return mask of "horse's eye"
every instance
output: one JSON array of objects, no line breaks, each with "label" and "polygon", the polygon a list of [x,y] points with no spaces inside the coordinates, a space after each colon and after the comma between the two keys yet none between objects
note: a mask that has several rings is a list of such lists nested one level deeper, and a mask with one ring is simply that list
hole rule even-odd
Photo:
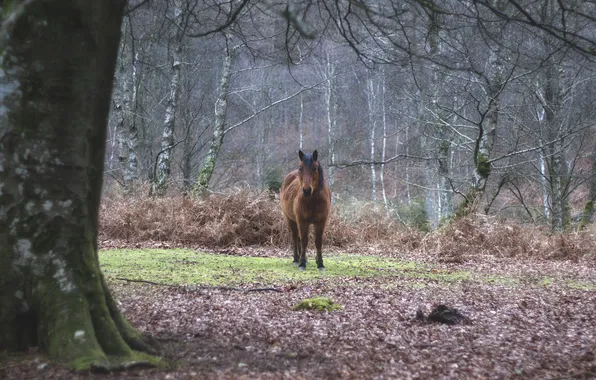
[{"label": "horse's eye", "polygon": [[316,168],[315,166],[313,169],[314,172],[317,172],[318,170],[317,166]]},{"label": "horse's eye", "polygon": [[302,172],[303,170],[303,168],[301,167],[299,167],[299,171]]}]

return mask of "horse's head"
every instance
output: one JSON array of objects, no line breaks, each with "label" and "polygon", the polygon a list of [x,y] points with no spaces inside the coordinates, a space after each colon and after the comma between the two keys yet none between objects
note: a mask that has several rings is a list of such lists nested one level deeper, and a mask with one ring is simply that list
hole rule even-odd
[{"label": "horse's head", "polygon": [[318,190],[320,184],[322,179],[322,169],[318,161],[318,153],[316,149],[312,154],[306,154],[299,150],[300,165],[299,168],[299,178],[304,197],[309,197]]}]

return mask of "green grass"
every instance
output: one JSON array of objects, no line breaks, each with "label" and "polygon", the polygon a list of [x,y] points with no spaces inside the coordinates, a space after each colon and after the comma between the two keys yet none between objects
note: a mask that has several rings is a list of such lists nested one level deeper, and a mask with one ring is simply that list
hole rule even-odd
[{"label": "green grass", "polygon": [[572,289],[587,291],[595,291],[596,289],[596,284],[580,281],[574,281],[570,280],[566,282],[566,286]]},{"label": "green grass", "polygon": [[[404,278],[403,285],[415,288],[424,288],[435,283],[443,285],[479,282],[497,286],[517,287],[526,285],[544,287],[557,285],[580,290],[596,290],[596,284],[589,281],[562,280],[544,276],[507,276],[439,269],[431,265],[383,257],[352,255],[333,255],[324,257],[326,269],[323,273],[318,270],[312,257],[304,271],[299,271],[291,262],[291,258],[270,258],[248,257],[208,253],[182,249],[120,249],[100,251],[99,257],[102,270],[108,279],[121,278],[151,281],[164,284],[180,285],[235,286],[263,284],[268,285],[281,285],[291,283],[311,283],[323,280],[337,279],[342,284],[354,286],[359,281],[342,281],[370,278]],[[397,282],[381,282],[377,286],[391,286]]]},{"label": "green grass", "polygon": [[347,277],[351,278],[384,277],[409,277],[451,282],[469,278],[469,272],[451,272],[434,270],[424,265],[411,262],[404,262],[394,259],[369,256],[347,255],[324,257],[326,268],[325,272],[320,272],[312,259],[308,264],[305,271],[299,271],[291,262],[291,258],[268,258],[233,256],[200,252],[188,250],[136,249],[102,250],[99,255],[101,268],[108,278],[122,278],[153,281],[168,284],[198,284],[220,286],[229,286],[253,283],[268,284],[279,284],[291,282],[308,282],[328,278]]}]

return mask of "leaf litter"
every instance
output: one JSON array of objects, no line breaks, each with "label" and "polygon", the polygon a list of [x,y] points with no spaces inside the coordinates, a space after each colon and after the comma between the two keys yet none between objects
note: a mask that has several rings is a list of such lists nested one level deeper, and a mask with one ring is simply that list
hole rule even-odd
[{"label": "leaf litter", "polygon": [[[415,379],[438,378],[592,378],[596,375],[595,342],[596,310],[596,291],[573,288],[558,280],[547,286],[533,281],[507,284],[467,279],[452,283],[429,278],[396,277],[340,277],[277,285],[281,292],[244,292],[220,287],[160,286],[107,279],[124,315],[140,330],[156,337],[161,342],[164,355],[173,364],[166,370],[148,369],[103,375],[102,378],[195,379],[357,378],[362,379],[385,378]],[[76,374],[61,366],[15,365],[12,359],[0,365],[0,378],[85,378],[96,375]],[[470,321],[460,324],[421,323],[415,318],[419,308],[429,312],[438,305],[447,305],[456,309]],[[328,297],[344,308],[333,312],[303,311],[292,310],[300,301],[314,297]],[[564,278],[577,274],[594,277],[594,269],[569,262]],[[557,261],[540,265],[540,275],[558,279],[559,268]],[[492,273],[508,273],[514,262],[503,263],[502,269],[493,262]],[[481,263],[476,269],[471,261],[464,265],[477,275],[487,268]],[[528,273],[518,272],[530,276],[536,271],[529,268]]]}]

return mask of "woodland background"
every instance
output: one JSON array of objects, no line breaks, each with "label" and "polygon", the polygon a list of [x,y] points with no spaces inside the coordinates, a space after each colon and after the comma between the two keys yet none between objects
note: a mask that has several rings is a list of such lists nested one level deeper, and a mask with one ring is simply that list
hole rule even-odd
[{"label": "woodland background", "polygon": [[[122,186],[126,192],[159,194],[219,192],[232,188],[277,190],[284,175],[297,165],[297,149],[318,150],[338,208],[362,209],[362,201],[395,221],[427,231],[435,228],[472,203],[479,212],[505,219],[548,226],[551,231],[565,231],[590,218],[596,190],[594,149],[596,24],[593,3],[582,1],[468,1],[426,2],[420,1],[354,2],[350,1],[284,2],[175,0],[134,4],[124,20],[109,128],[106,192]],[[138,183],[150,184],[141,191]]]},{"label": "woodland background", "polygon": [[[596,228],[591,224],[596,188],[595,100],[596,2],[578,0],[378,0],[260,0],[134,0],[126,5],[109,118],[104,186],[101,190],[105,119],[114,55],[123,2],[29,1],[2,7],[5,52],[4,88],[0,168],[4,272],[0,279],[0,350],[0,378],[85,378],[70,369],[106,371],[105,378],[174,378],[453,377],[593,378],[596,373],[594,326]],[[297,166],[297,150],[318,150],[335,199],[323,249],[329,271],[298,271],[289,264],[289,235],[282,219],[277,191],[284,174]],[[448,327],[417,316],[439,305],[455,306],[471,323]],[[299,302],[324,294],[344,308],[331,312],[293,309]],[[134,348],[165,357],[171,367],[127,371],[153,362],[139,360]],[[38,157],[38,141],[49,150]],[[70,361],[70,368],[47,360]],[[12,352],[30,346],[24,355]]]}]

